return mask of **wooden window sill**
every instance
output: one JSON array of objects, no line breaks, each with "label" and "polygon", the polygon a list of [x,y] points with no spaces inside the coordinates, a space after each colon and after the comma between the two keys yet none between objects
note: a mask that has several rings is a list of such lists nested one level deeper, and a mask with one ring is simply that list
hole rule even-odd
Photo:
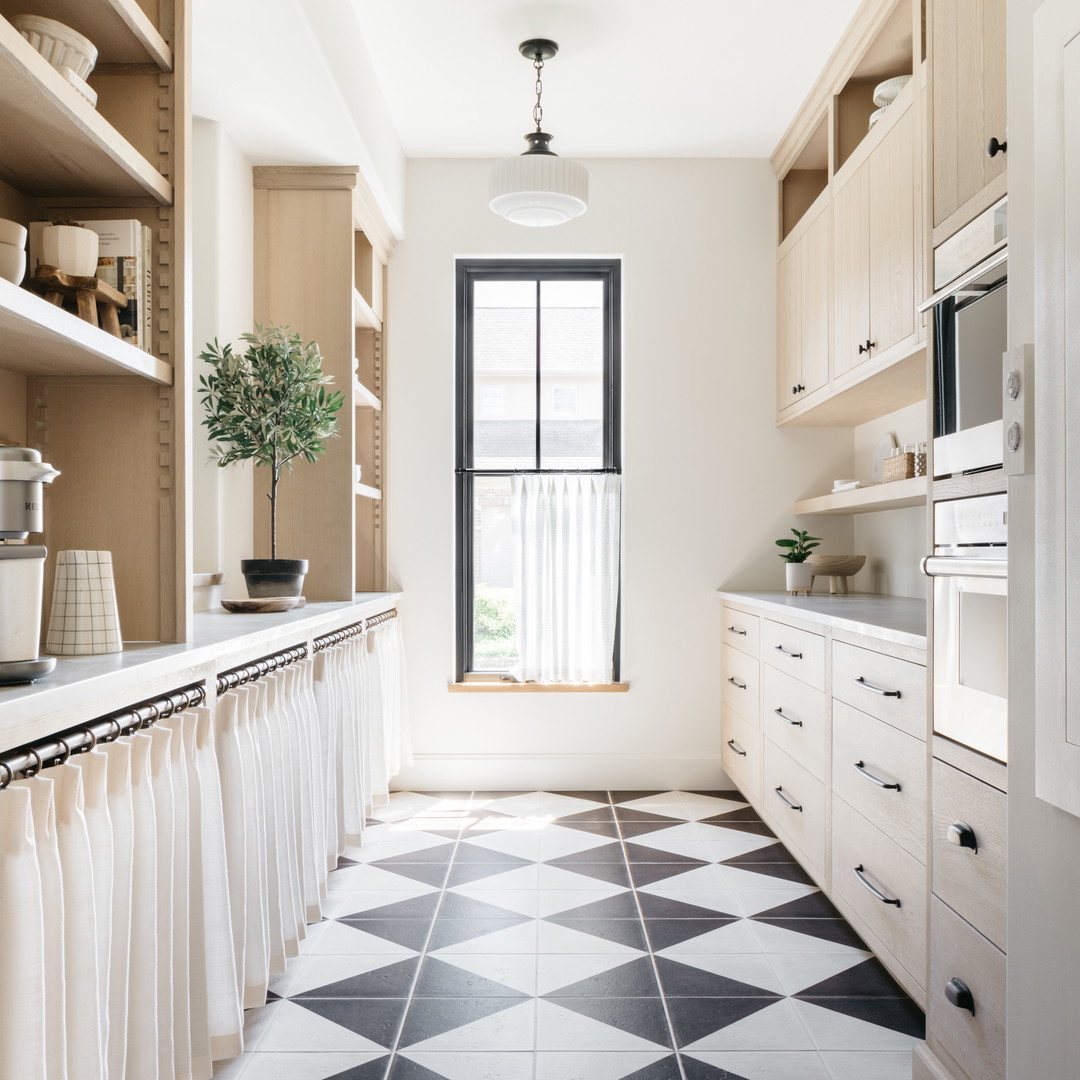
[{"label": "wooden window sill", "polygon": [[467,676],[464,682],[448,684],[448,691],[453,692],[506,693],[618,693],[629,692],[629,683],[592,684],[547,683],[523,683],[487,678],[478,678],[472,679]]}]

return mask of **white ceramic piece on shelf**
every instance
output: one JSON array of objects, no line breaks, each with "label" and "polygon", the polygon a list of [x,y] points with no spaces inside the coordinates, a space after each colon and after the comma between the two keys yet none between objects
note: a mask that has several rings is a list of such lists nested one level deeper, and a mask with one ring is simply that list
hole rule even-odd
[{"label": "white ceramic piece on shelf", "polygon": [[107,551],[68,550],[59,552],[45,651],[59,655],[87,655],[119,652],[123,650],[115,591],[111,553]]},{"label": "white ceramic piece on shelf", "polygon": [[870,115],[868,129],[871,129],[882,117],[887,110],[887,106],[878,109]]},{"label": "white ceramic piece on shelf", "polygon": [[901,75],[884,81],[875,87],[873,98],[874,104],[880,107],[885,107],[892,103],[906,84],[910,81],[912,75]]},{"label": "white ceramic piece on shelf", "polygon": [[38,656],[40,640],[41,602],[44,575],[45,548],[40,546],[11,545],[0,547],[0,610],[4,613],[0,628],[0,664],[33,660]]},{"label": "white ceramic piece on shelf", "polygon": [[23,248],[10,244],[0,242],[0,278],[19,285],[24,277],[26,266],[26,252]]},{"label": "white ceramic piece on shelf", "polygon": [[98,95],[96,91],[83,79],[78,76],[74,70],[68,67],[59,69],[68,81],[92,107],[96,107]]},{"label": "white ceramic piece on shelf", "polygon": [[92,230],[77,226],[61,225],[48,225],[42,231],[40,264],[55,267],[64,273],[79,277],[90,277],[95,275],[97,268],[99,240],[98,234]]},{"label": "white ceramic piece on shelf", "polygon": [[785,575],[786,589],[790,594],[802,590],[809,592],[812,580],[812,568],[808,562],[795,563],[785,562]]},{"label": "white ceramic piece on shelf", "polygon": [[0,243],[14,246],[20,248],[25,248],[28,234],[27,228],[19,223],[8,219],[0,218]]},{"label": "white ceramic piece on shelf", "polygon": [[39,53],[56,69],[71,68],[79,78],[85,79],[91,72],[97,60],[98,50],[90,40],[64,24],[52,19],[35,15],[18,15],[11,18],[11,23],[30,44]]}]

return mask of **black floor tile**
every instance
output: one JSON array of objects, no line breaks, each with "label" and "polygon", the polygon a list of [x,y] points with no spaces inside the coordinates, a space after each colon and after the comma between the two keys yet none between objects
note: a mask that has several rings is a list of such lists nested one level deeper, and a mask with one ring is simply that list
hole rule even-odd
[{"label": "black floor tile", "polygon": [[774,843],[765,843],[760,847],[723,861],[723,865],[749,869],[755,872],[766,872],[757,868],[761,864],[766,863],[797,864],[795,860],[780,842]]},{"label": "black floor tile", "polygon": [[619,1079],[621,1080],[681,1080],[677,1056],[673,1054]]},{"label": "black floor tile", "polygon": [[583,791],[570,790],[565,791],[555,791],[550,793],[571,798],[587,800],[600,804],[605,807],[610,807],[610,801],[609,793],[605,791],[581,790]]},{"label": "black floor tile", "polygon": [[618,804],[637,800],[663,794],[667,792],[659,790],[613,790],[609,792],[612,804],[616,804],[616,812],[619,813],[621,809]]},{"label": "black floor tile", "polygon": [[401,1032],[400,1047],[405,1048],[415,1044],[507,1009],[517,1004],[519,999],[505,996],[481,998],[413,998]]},{"label": "black floor tile", "polygon": [[679,1057],[684,1071],[685,1080],[748,1080],[743,1076],[680,1053]]},{"label": "black floor tile", "polygon": [[552,865],[556,865],[566,869],[573,870],[582,865],[605,864],[616,864],[621,866],[625,861],[622,844],[616,841],[608,844],[601,845],[582,851],[545,861]]},{"label": "black floor tile", "polygon": [[742,793],[734,789],[725,789],[721,790],[698,790],[686,792],[689,794],[699,795],[741,803],[745,803],[746,800]]},{"label": "black floor tile", "polygon": [[544,921],[562,926],[600,939],[617,942],[626,946],[644,951],[648,948],[640,922],[628,919],[584,919],[559,915],[548,916]]},{"label": "black floor tile", "polygon": [[378,906],[355,914],[343,917],[337,921],[355,922],[370,919],[417,919],[430,921],[434,916],[440,900],[440,893],[434,892],[406,900]]},{"label": "black floor tile", "polygon": [[407,998],[411,990],[419,963],[419,957],[413,957],[389,965],[293,995],[290,999],[298,1002],[305,999],[324,998]]},{"label": "black floor tile", "polygon": [[547,864],[578,874],[611,884],[629,888],[631,884],[629,875],[624,864],[620,862],[586,862],[579,860],[560,859],[548,860]]},{"label": "black floor tile", "polygon": [[705,908],[645,892],[637,892],[636,896],[643,915],[647,922],[653,919],[723,919],[737,917],[711,908]]},{"label": "black floor tile", "polygon": [[[745,805],[714,815],[701,819],[703,823],[709,824],[730,825],[737,822],[761,822],[764,820],[747,802]],[[739,801],[745,802],[740,795]]]},{"label": "black floor tile", "polygon": [[501,930],[519,925],[530,920],[523,916],[518,917],[473,919],[437,919],[433,926],[428,947],[429,952],[489,935]]},{"label": "black floor tile", "polygon": [[556,998],[575,997],[604,998],[635,997],[661,997],[651,961],[648,957],[642,957],[561,988],[544,997]]},{"label": "black floor tile", "polygon": [[711,864],[696,860],[691,860],[687,862],[646,862],[631,864],[630,871],[635,888],[640,888],[647,885],[673,878],[699,867]]},{"label": "black floor tile", "polygon": [[295,1003],[322,1017],[370,1040],[383,1047],[390,1048],[394,1043],[408,1004],[408,999],[375,998],[371,999],[311,999],[295,998]]},{"label": "black floor tile", "polygon": [[646,924],[647,935],[653,952],[658,952],[677,944],[702,936],[738,920],[737,916],[727,916],[713,912],[709,919],[649,919]]},{"label": "black floor tile", "polygon": [[456,843],[451,842],[375,861],[370,864],[384,869],[394,871],[399,864],[426,863],[439,863],[445,865],[449,863],[455,852]]},{"label": "black floor tile", "polygon": [[471,884],[524,866],[535,865],[532,861],[504,856],[502,862],[464,862],[456,860],[451,864],[445,887],[449,889],[456,886]]},{"label": "black floor tile", "polygon": [[756,917],[760,919],[822,918],[841,919],[840,913],[821,891],[815,891],[804,896],[757,913]]},{"label": "black floor tile", "polygon": [[659,997],[616,998],[565,997],[553,995],[544,999],[554,1004],[635,1035],[661,1046],[671,1047],[671,1039],[662,1001]]},{"label": "black floor tile", "polygon": [[682,1047],[695,1043],[700,1039],[739,1021],[774,1004],[779,999],[775,995],[768,997],[754,997],[750,996],[710,998],[692,997],[673,997],[665,999],[675,1034],[677,1046]]},{"label": "black floor tile", "polygon": [[809,1003],[827,1009],[919,1039],[925,1038],[925,1016],[914,1002],[907,998],[850,997],[846,998],[815,998]]},{"label": "black floor tile", "polygon": [[327,1078],[327,1080],[385,1080],[391,1060],[390,1055],[382,1057],[351,1068]]},{"label": "black floor tile", "polygon": [[822,998],[845,998],[858,997],[901,998],[906,996],[904,992],[876,958],[872,958],[800,991],[795,997],[811,1000]]},{"label": "black floor tile", "polygon": [[600,836],[618,839],[621,834],[613,818],[602,820],[579,820],[568,818],[562,818],[557,821],[560,828],[567,828]]},{"label": "black floor tile", "polygon": [[426,956],[414,992],[415,998],[442,998],[465,997],[492,998],[505,997],[523,1000],[530,996],[503,984],[463,969],[432,956]]},{"label": "black floor tile", "polygon": [[778,1000],[783,996],[770,990],[707,971],[663,957],[656,957],[657,970],[665,997],[719,998],[738,997],[767,998],[773,1001]]},{"label": "black floor tile", "polygon": [[666,851],[646,845],[627,842],[623,844],[627,860],[632,866],[641,863],[683,863],[686,869],[691,869],[697,866],[707,865],[707,861]]},{"label": "black floor tile", "polygon": [[794,859],[771,861],[746,861],[743,856],[739,856],[737,860],[726,860],[719,865],[728,866],[768,877],[776,878],[796,884],[816,886],[815,882]]},{"label": "black floor tile", "polygon": [[423,949],[430,930],[431,920],[415,918],[407,919],[385,919],[361,918],[356,915],[338,920],[359,930],[393,942],[406,948],[418,951]]},{"label": "black floor tile", "polygon": [[527,917],[517,912],[471,897],[465,896],[452,892],[446,892],[437,915],[438,923],[446,920],[507,919],[517,919],[517,921],[525,921]]},{"label": "black floor tile", "polygon": [[757,915],[750,917],[755,920],[798,933],[802,933],[825,940],[859,949],[866,949],[866,945],[851,927],[842,919],[807,918],[803,919],[780,919],[766,918]]},{"label": "black floor tile", "polygon": [[557,921],[559,917],[581,919],[639,919],[638,905],[632,892],[625,892],[598,901],[594,901],[561,911],[557,916],[549,916],[549,921]]},{"label": "black floor tile", "polygon": [[584,823],[615,822],[614,810],[610,805],[606,804],[560,817],[557,822],[563,826],[568,826],[574,823]]}]

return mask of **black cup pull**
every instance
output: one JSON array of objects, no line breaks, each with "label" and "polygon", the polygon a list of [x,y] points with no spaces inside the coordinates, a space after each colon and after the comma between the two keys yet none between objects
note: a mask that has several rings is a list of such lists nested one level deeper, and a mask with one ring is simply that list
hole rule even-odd
[{"label": "black cup pull", "polygon": [[970,1012],[973,1017],[976,1011],[974,999],[971,989],[961,978],[954,977],[947,982],[945,988],[945,996],[952,1005]]},{"label": "black cup pull", "polygon": [[948,826],[946,834],[949,841],[956,846],[969,849],[974,853],[978,853],[978,845],[975,831],[971,826],[963,822],[956,822]]},{"label": "black cup pull", "polygon": [[996,137],[992,137],[987,144],[986,152],[988,157],[992,158],[996,157],[998,153],[1007,153],[1007,141],[999,141]]}]

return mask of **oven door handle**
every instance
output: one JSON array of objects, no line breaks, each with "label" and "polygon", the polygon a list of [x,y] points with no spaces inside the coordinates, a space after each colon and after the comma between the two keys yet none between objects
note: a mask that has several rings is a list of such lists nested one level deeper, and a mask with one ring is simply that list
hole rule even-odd
[{"label": "oven door handle", "polygon": [[922,572],[928,577],[964,577],[1007,578],[1007,559],[984,559],[955,556],[929,556],[924,558],[921,563]]}]

